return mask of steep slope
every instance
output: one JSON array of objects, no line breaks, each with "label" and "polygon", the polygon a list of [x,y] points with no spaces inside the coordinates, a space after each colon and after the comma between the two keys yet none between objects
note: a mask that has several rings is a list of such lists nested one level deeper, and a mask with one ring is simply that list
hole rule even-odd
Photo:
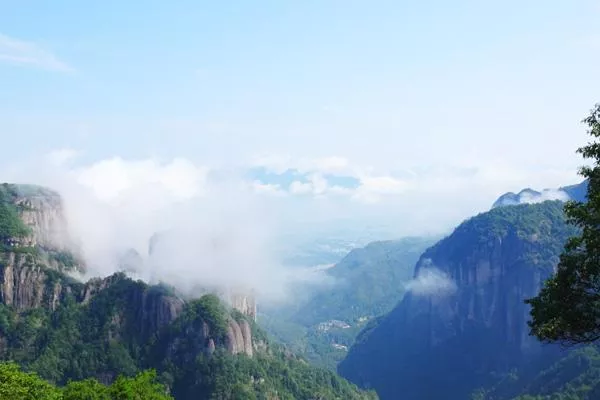
[{"label": "steep slope", "polygon": [[338,263],[326,272],[335,280],[332,290],[321,291],[294,316],[295,320],[309,326],[315,325],[333,319],[342,320],[350,324],[369,319],[387,312],[400,300],[404,293],[404,283],[409,280],[412,274],[412,267],[423,251],[436,241],[426,238],[405,238],[398,240],[373,242],[362,248],[353,250]]},{"label": "steep slope", "polygon": [[559,351],[556,347],[541,345],[527,333],[528,308],[522,301],[536,294],[557,263],[565,240],[576,231],[565,222],[560,201],[537,204],[498,208],[470,219],[462,224],[450,235],[425,252],[416,265],[411,291],[393,311],[361,333],[347,357],[338,368],[342,375],[364,387],[375,388],[382,399],[396,399],[401,392],[404,399],[465,399],[476,388],[487,387],[513,371],[527,371],[536,362],[552,360]]},{"label": "steep slope", "polygon": [[[373,394],[358,391],[355,387],[331,372],[309,367],[305,362],[275,345],[269,344],[264,333],[254,324],[255,306],[233,296],[233,308],[224,304],[215,294],[205,294],[198,298],[180,297],[174,289],[163,285],[153,286],[129,278],[123,273],[82,283],[66,274],[80,265],[73,263],[74,257],[54,241],[55,232],[47,233],[55,223],[45,219],[47,202],[42,202],[34,208],[18,187],[6,184],[0,204],[3,232],[0,253],[0,360],[12,360],[52,382],[63,385],[72,379],[79,380],[93,376],[103,383],[110,383],[119,374],[132,375],[149,368],[157,369],[159,381],[167,386],[177,399],[216,398],[251,398],[292,399],[296,398],[351,399],[375,398]],[[35,210],[37,217],[29,220],[27,214]],[[130,253],[125,261],[135,261],[136,257]]]},{"label": "steep slope", "polygon": [[404,238],[399,240],[373,242],[364,247],[352,250],[338,263],[326,271],[335,283],[321,290],[316,291],[308,301],[295,308],[290,307],[273,311],[268,315],[262,315],[261,321],[274,336],[304,355],[313,363],[333,369],[346,354],[347,350],[360,330],[374,317],[390,311],[404,295],[406,282],[411,278],[414,264],[425,249],[434,243],[434,238]]}]

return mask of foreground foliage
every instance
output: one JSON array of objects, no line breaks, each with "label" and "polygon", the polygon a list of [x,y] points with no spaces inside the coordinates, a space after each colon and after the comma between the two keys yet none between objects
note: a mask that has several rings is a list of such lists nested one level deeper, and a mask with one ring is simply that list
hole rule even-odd
[{"label": "foreground foliage", "polygon": [[512,371],[499,378],[496,383],[484,389],[478,390],[471,396],[471,400],[593,400],[600,398],[600,350],[595,346],[588,345],[569,351],[564,350],[561,355],[553,357],[547,357],[539,363],[535,363],[535,368],[526,369],[522,371]]},{"label": "foreground foliage", "polygon": [[581,168],[580,174],[589,180],[586,203],[570,202],[564,207],[569,222],[580,228],[581,233],[568,240],[562,253],[556,274],[548,280],[538,296],[527,301],[532,306],[530,327],[533,334],[543,341],[559,341],[569,344],[592,342],[600,339],[600,140],[600,103],[584,121],[589,127],[588,131],[593,141],[577,150],[583,157],[592,161],[592,166]]},{"label": "foreground foliage", "polygon": [[[134,376],[149,368],[158,370],[157,381],[165,385],[176,399],[214,398],[219,399],[301,399],[305,398],[338,399],[359,399],[376,398],[373,394],[361,392],[353,385],[331,372],[315,368],[278,347],[267,344],[265,336],[256,326],[252,325],[254,339],[262,343],[263,350],[257,351],[253,357],[229,354],[224,345],[229,318],[245,318],[238,313],[231,314],[214,295],[206,295],[199,299],[187,303],[177,319],[162,329],[152,332],[144,332],[135,317],[151,310],[140,310],[132,300],[148,289],[156,296],[163,296],[163,291],[119,275],[113,278],[110,286],[95,295],[88,304],[81,304],[72,296],[66,296],[55,311],[39,308],[20,312],[11,307],[0,304],[0,337],[5,344],[0,353],[2,359],[15,361],[47,380],[59,385],[67,385],[64,393],[75,393],[76,388],[89,388],[98,382],[85,380],[91,377],[106,383],[114,380],[117,375]],[[121,399],[133,398],[128,378],[118,378],[111,387],[120,388],[119,397],[113,391],[110,398]],[[206,323],[217,345],[215,352],[210,356],[200,338]],[[68,383],[72,380],[83,381],[76,383]],[[138,397],[150,400],[154,397]],[[96,392],[104,393],[100,387]]]},{"label": "foreground foliage", "polygon": [[42,379],[35,373],[23,372],[18,365],[12,362],[0,363],[0,399],[23,400],[168,400],[173,398],[167,394],[164,386],[156,382],[156,373],[152,371],[141,372],[133,378],[120,377],[110,386],[103,385],[94,379],[88,379],[81,381],[71,381],[63,388],[57,387]]}]

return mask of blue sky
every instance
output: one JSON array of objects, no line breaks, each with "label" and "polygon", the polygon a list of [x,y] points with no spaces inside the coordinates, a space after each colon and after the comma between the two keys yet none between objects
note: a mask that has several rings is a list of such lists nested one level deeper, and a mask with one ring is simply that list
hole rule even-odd
[{"label": "blue sky", "polygon": [[[78,155],[73,168],[98,171],[100,166],[112,165],[107,171],[139,169],[156,162],[147,174],[161,173],[182,159],[195,171],[239,170],[260,191],[282,196],[295,212],[373,217],[395,215],[401,222],[410,208],[412,225],[450,224],[486,207],[502,192],[528,186],[539,188],[574,183],[579,160],[573,151],[587,139],[579,121],[600,97],[600,24],[600,4],[596,1],[467,1],[272,1],[216,2],[198,1],[0,2],[0,130],[5,149],[0,165],[7,171],[16,164],[50,153]],[[326,197],[349,199],[343,207],[312,200]],[[452,210],[444,214],[430,209],[441,202]],[[421,210],[418,218],[413,215],[415,206]]]}]

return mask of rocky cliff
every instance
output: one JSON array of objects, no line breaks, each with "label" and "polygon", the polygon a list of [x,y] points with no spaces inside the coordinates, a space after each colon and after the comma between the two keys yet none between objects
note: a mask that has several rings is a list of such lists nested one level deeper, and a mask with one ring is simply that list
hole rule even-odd
[{"label": "rocky cliff", "polygon": [[362,332],[357,342],[339,368],[342,375],[363,386],[376,388],[381,397],[393,399],[401,392],[404,399],[468,398],[470,392],[480,385],[485,385],[494,374],[504,374],[515,368],[519,368],[548,350],[528,335],[529,308],[523,302],[538,292],[543,282],[553,271],[564,243],[576,231],[565,223],[560,202],[546,202],[541,204],[498,208],[464,222],[449,236],[426,251],[417,263],[413,280],[408,284],[409,292],[398,306],[378,323]]},{"label": "rocky cliff", "polygon": [[54,280],[54,275],[48,271],[46,266],[37,262],[35,257],[31,254],[25,253],[0,253],[0,300],[2,304],[13,307],[17,310],[22,311],[40,307],[46,307],[55,310],[65,292],[71,289],[63,287],[60,281]]},{"label": "rocky cliff", "polygon": [[[160,381],[166,385],[177,399],[218,398],[322,398],[373,399],[374,395],[361,392],[354,386],[331,373],[314,369],[278,347],[268,343],[266,337],[255,324],[256,306],[252,296],[244,289],[230,290],[205,288],[193,296],[189,293],[184,297],[171,287],[164,285],[152,285],[131,279],[123,272],[82,283],[68,274],[82,266],[60,239],[66,228],[62,214],[60,198],[37,188],[0,185],[0,361],[11,360],[53,382],[63,384],[72,379],[77,380],[94,377],[104,383],[112,382],[119,374],[131,375],[148,368],[157,370]],[[121,269],[133,273],[143,267],[144,257],[129,251],[122,259]],[[227,304],[211,292],[226,293]]]},{"label": "rocky cliff", "polygon": [[[0,254],[0,303],[19,313],[41,308],[55,311],[67,297],[83,307],[89,306],[97,296],[104,298],[109,295],[125,300],[119,314],[114,315],[113,334],[121,329],[118,325],[131,325],[143,339],[155,334],[178,318],[187,303],[170,288],[148,286],[140,282],[133,282],[120,273],[103,279],[94,279],[84,284],[64,274],[74,270],[84,270],[83,264],[70,252],[70,239],[61,197],[53,191],[36,186],[2,184],[0,189],[0,227],[6,227],[0,237],[4,246]],[[243,353],[252,357],[253,347],[251,330],[247,321],[227,317],[227,332],[221,344],[232,354]],[[237,292],[228,292],[230,304],[244,315],[255,318],[256,308],[253,297]],[[133,250],[123,256],[123,270],[134,271],[143,267],[143,258]],[[210,336],[205,329],[200,331],[206,336],[205,346],[209,345]],[[119,292],[118,288],[123,286],[123,282],[129,282],[126,292]]]},{"label": "rocky cliff", "polygon": [[[35,253],[37,257],[29,257],[30,265],[41,265],[61,271],[85,271],[85,265],[81,258],[74,252],[75,248],[69,235],[63,202],[59,194],[49,189],[32,185],[23,185],[1,184],[0,189],[0,204],[10,213],[12,229],[4,235],[0,231],[0,239],[8,248],[21,252]],[[253,319],[256,319],[256,298],[250,289],[216,288],[224,300],[234,308]],[[120,269],[128,273],[135,273],[144,268],[144,257],[132,249],[120,257]],[[19,291],[36,293],[38,303],[42,292],[41,288],[43,276],[38,274],[37,279],[27,276],[15,277],[25,280],[14,288]],[[23,263],[26,257],[13,255],[5,258],[5,264],[9,267],[6,273],[11,273],[14,262]],[[152,256],[152,249],[161,244],[160,239],[167,235],[162,234],[152,236],[148,256]],[[199,288],[197,295],[209,292],[208,288]],[[8,220],[7,216],[0,212],[0,220]],[[24,288],[23,282],[32,282],[31,286]],[[22,273],[34,273],[29,270],[21,269]]]},{"label": "rocky cliff", "polygon": [[67,249],[69,242],[67,223],[63,207],[63,203],[61,197],[55,192],[41,188],[34,188],[29,192],[24,192],[22,188],[17,191],[18,196],[15,200],[15,204],[19,207],[21,220],[31,229],[31,233],[28,237],[27,240],[30,245],[37,245],[41,247],[61,250]]},{"label": "rocky cliff", "polygon": [[[113,310],[112,335],[122,336],[122,330],[134,329],[140,340],[144,340],[158,333],[180,316],[187,303],[170,288],[158,286],[149,286],[139,281],[134,282],[121,273],[102,279],[95,279],[83,284],[50,268],[31,253],[0,253],[0,300],[2,304],[9,307],[19,313],[41,308],[56,311],[67,298],[81,307],[92,307],[95,301],[104,301],[117,302],[119,306]],[[244,353],[250,357],[253,353],[253,341],[250,326],[245,319],[237,320],[231,316],[226,317],[227,335],[223,335],[222,346],[232,354]],[[210,332],[202,328],[198,338],[205,346],[209,346]]]},{"label": "rocky cliff", "polygon": [[[62,200],[58,193],[41,187],[30,185],[14,185],[5,183],[0,186],[0,201],[5,212],[2,216],[3,220],[14,226],[11,232],[7,232],[4,241],[14,247],[32,247],[37,246],[43,248],[57,250],[66,250],[70,243],[68,235],[68,229]],[[19,225],[23,225],[24,231],[15,228]],[[20,221],[11,221],[16,215]]]}]

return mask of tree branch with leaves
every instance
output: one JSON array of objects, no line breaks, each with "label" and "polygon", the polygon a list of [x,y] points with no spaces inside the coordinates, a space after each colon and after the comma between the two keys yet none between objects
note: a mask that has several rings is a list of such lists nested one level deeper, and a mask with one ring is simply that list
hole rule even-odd
[{"label": "tree branch with leaves", "polygon": [[525,301],[531,305],[532,319],[529,323],[531,334],[546,342],[558,341],[567,344],[589,343],[600,339],[600,104],[597,104],[588,117],[582,121],[587,125],[591,141],[576,151],[585,159],[591,161],[591,165],[582,167],[578,173],[588,180],[587,202],[566,202],[565,211],[568,222],[577,226],[580,230],[580,234],[569,239],[566,244],[555,273],[545,284],[538,296]]}]

